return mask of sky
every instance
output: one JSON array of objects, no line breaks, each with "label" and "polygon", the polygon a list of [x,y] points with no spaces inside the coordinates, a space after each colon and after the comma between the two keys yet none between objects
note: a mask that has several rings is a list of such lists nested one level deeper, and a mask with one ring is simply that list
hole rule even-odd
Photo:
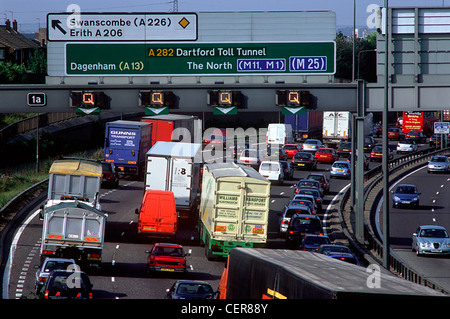
[{"label": "sky", "polygon": [[[68,8],[72,3],[80,7],[80,12],[166,12],[173,11],[174,0],[63,0],[0,0],[0,24],[4,24],[6,19],[18,21],[19,32],[37,32],[38,27],[46,27],[46,17],[47,13],[70,12]],[[337,26],[353,26],[353,4],[356,3],[356,25],[362,27],[366,26],[366,22],[372,12],[370,8],[371,3],[383,7],[385,0],[178,0],[178,12],[201,12],[224,11],[303,11],[330,10],[336,12]],[[388,0],[389,7],[437,7],[445,5],[450,6],[450,0]]]}]

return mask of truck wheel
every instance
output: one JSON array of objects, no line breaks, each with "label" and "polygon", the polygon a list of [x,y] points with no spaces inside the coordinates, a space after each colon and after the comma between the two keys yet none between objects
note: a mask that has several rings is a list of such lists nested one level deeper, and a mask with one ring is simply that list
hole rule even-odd
[{"label": "truck wheel", "polygon": [[214,261],[216,260],[216,256],[212,253],[212,250],[207,247],[205,249],[205,254],[207,258],[208,261]]}]

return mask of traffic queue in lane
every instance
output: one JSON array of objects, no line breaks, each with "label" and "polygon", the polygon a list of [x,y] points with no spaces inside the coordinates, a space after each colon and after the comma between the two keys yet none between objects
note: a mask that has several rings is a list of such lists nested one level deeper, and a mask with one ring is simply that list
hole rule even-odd
[{"label": "traffic queue in lane", "polygon": [[[322,223],[321,217],[322,213],[321,210],[330,199],[322,197],[338,191],[344,185],[349,182],[345,180],[333,183],[337,186],[330,183],[331,173],[331,163],[318,163],[316,158],[314,152],[309,152],[300,151],[292,156],[292,159],[287,161],[292,164],[293,172],[293,180],[286,179],[286,183],[282,185],[272,187],[273,191],[277,192],[281,189],[292,195],[287,200],[293,199],[292,205],[288,205],[294,208],[293,216],[298,218],[291,218],[293,224],[287,223],[286,234],[292,231],[291,240],[283,236],[281,229],[282,220],[279,215],[283,209],[278,205],[271,205],[272,215],[275,210],[277,214],[276,218],[271,217],[269,228],[274,229],[280,229],[278,239],[271,238],[274,243],[280,247],[290,246],[294,249],[314,250],[319,249],[318,243],[329,244],[322,229],[314,230],[305,238],[306,233],[313,229],[314,220],[318,220]],[[317,185],[314,181],[319,181],[320,186],[313,190],[309,187],[304,187],[301,192],[302,187],[290,187],[298,184],[299,180],[309,180]],[[313,155],[308,158],[308,163],[312,163],[312,165],[296,165],[297,154],[303,154]],[[172,273],[169,267],[163,266],[158,269],[165,269],[161,272]],[[297,206],[302,206],[308,209],[302,210],[300,214],[296,212]],[[283,156],[283,152],[276,152],[275,156]],[[208,292],[207,297],[212,297]],[[294,189],[298,189],[297,194]],[[305,219],[301,215],[306,215]],[[301,143],[298,148],[301,149]],[[296,197],[302,195],[305,197]],[[272,193],[271,196],[276,194]]]}]

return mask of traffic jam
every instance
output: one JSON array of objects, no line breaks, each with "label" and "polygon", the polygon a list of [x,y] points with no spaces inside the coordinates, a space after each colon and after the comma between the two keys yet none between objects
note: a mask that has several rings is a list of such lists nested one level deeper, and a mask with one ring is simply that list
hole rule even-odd
[{"label": "traffic jam", "polygon": [[[250,255],[254,248],[263,249],[272,247],[268,243],[276,237],[278,248],[311,252],[360,267],[364,264],[348,245],[333,240],[327,234],[324,224],[326,207],[324,197],[336,193],[349,182],[353,169],[351,164],[350,121],[347,112],[333,112],[334,121],[329,121],[329,111],[315,122],[305,114],[303,128],[293,127],[286,115],[286,123],[270,123],[266,129],[265,142],[253,143],[245,139],[227,136],[227,130],[214,128],[203,141],[197,144],[194,137],[203,125],[197,116],[175,114],[143,117],[137,121],[121,120],[106,123],[103,160],[64,158],[54,161],[49,172],[48,198],[39,213],[42,224],[42,237],[40,249],[40,265],[35,267],[35,293],[38,298],[51,299],[91,299],[96,297],[90,276],[91,268],[101,271],[105,236],[109,215],[103,211],[99,195],[103,189],[118,189],[123,180],[134,179],[143,181],[144,187],[141,205],[134,211],[138,218],[136,240],[150,243],[147,253],[146,275],[150,277],[169,275],[175,276],[173,286],[167,287],[165,299],[227,299],[232,290],[226,279],[237,269],[226,267],[218,286],[203,280],[191,280],[185,276],[193,269],[188,260],[193,250],[187,249],[177,240],[177,233],[187,228],[196,235],[208,261],[226,261],[234,249],[248,249]],[[413,236],[413,249],[418,255],[427,254],[450,255],[450,240],[446,229],[440,226],[428,227],[420,225]],[[393,154],[413,152],[425,144],[435,148],[442,140],[434,136],[426,137],[419,129],[406,132],[397,126],[389,129],[389,141],[397,141],[398,145],[390,144],[388,159],[393,158]],[[380,137],[380,125],[372,120],[365,124],[364,170],[369,170],[369,162],[383,159],[382,149],[373,137]],[[420,192],[415,185],[399,184],[393,192],[393,207],[418,207]],[[450,163],[447,156],[434,156],[428,165],[428,172],[449,171]],[[274,189],[292,193],[283,210],[273,213]],[[227,156],[205,163],[204,152],[217,149]],[[190,141],[173,140],[177,129],[191,137]],[[334,187],[332,179],[346,182]]]}]

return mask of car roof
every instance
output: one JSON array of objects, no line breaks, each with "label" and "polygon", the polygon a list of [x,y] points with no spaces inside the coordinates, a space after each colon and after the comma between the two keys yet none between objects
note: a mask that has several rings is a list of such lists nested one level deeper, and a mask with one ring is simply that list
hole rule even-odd
[{"label": "car roof", "polygon": [[210,283],[204,281],[194,280],[177,280],[176,283],[179,284],[183,283],[192,284],[204,284],[212,286]]},{"label": "car roof", "polygon": [[69,261],[74,262],[74,259],[70,258],[66,258],[50,257],[46,257],[44,261],[44,262],[51,261]]},{"label": "car roof", "polygon": [[287,205],[288,210],[290,208],[298,208],[305,207],[308,211],[309,209],[309,207],[305,205],[301,204],[293,203],[291,203]]},{"label": "car roof", "polygon": [[419,228],[426,229],[439,229],[446,230],[446,228],[442,226],[432,225],[422,225],[418,227],[421,227]]},{"label": "car roof", "polygon": [[173,243],[155,243],[154,246],[159,246],[174,247],[182,247],[182,245]]},{"label": "car roof", "polygon": [[320,218],[316,215],[300,214],[297,213],[293,215],[292,218],[293,220],[295,217],[302,218],[316,219],[320,221]]},{"label": "car roof", "polygon": [[333,164],[333,165],[337,163],[339,163],[350,164],[346,161],[335,161]]},{"label": "car roof", "polygon": [[329,236],[325,235],[311,234],[305,234],[305,238],[308,237],[321,237],[328,238],[329,240]]},{"label": "car roof", "polygon": [[404,186],[412,187],[416,187],[416,185],[410,184],[398,184],[397,187]]}]

